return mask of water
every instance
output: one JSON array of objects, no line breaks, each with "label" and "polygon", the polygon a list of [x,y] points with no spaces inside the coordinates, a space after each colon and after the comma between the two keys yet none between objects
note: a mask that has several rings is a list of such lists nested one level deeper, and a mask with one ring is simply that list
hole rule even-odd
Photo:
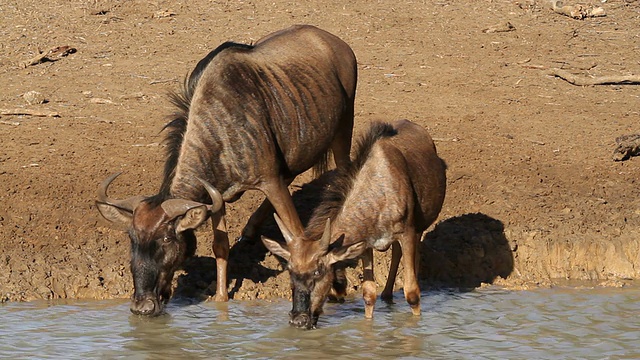
[{"label": "water", "polygon": [[52,304],[43,302],[0,304],[0,358],[77,359],[179,359],[224,358],[271,359],[295,357],[322,359],[337,356],[348,359],[398,358],[403,359],[435,358],[494,359],[524,358],[547,359],[573,358],[592,359],[623,359],[640,358],[640,288],[546,289],[530,291],[511,291],[490,287],[467,292],[431,291],[422,293],[422,317],[414,317],[399,292],[393,305],[378,302],[373,321],[364,319],[362,299],[354,298],[343,304],[328,304],[316,330],[304,331],[290,328],[286,322],[290,305],[287,301],[265,302],[243,302],[187,304],[172,301],[167,308],[168,315],[150,319],[130,315],[127,301],[76,301]]}]

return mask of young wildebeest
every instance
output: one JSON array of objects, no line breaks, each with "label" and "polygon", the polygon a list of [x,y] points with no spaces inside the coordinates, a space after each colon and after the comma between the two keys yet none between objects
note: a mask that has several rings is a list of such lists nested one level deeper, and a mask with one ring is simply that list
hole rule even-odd
[{"label": "young wildebeest", "polygon": [[286,247],[263,236],[262,241],[271,252],[287,260],[293,291],[293,308],[290,314],[290,322],[294,327],[315,328],[333,279],[332,265],[337,262],[362,256],[364,272],[363,293],[365,304],[365,316],[371,319],[376,298],[376,287],[373,274],[373,249],[384,251],[392,246],[392,259],[387,283],[381,295],[382,299],[391,300],[393,288],[400,259],[403,255],[405,264],[404,287],[405,297],[415,315],[420,315],[420,292],[417,280],[417,267],[419,242],[422,234],[436,219],[444,201],[446,185],[445,164],[438,156],[433,141],[425,129],[407,120],[402,120],[392,124],[374,123],[370,130],[358,143],[353,164],[349,167],[339,170],[324,192],[322,202],[314,212],[302,237],[296,235],[275,215],[277,223],[285,238]]},{"label": "young wildebeest", "polygon": [[293,234],[301,235],[304,231],[287,187],[296,176],[312,167],[318,169],[326,166],[328,152],[332,150],[337,167],[348,164],[353,122],[357,69],[355,56],[349,46],[334,35],[311,26],[295,26],[267,36],[252,45],[224,43],[201,60],[187,79],[182,92],[171,97],[178,110],[175,119],[166,126],[167,157],[162,184],[158,193],[150,197],[139,196],[123,200],[108,199],[106,190],[117,174],[106,179],[99,188],[97,206],[104,218],[128,226],[131,243],[131,267],[134,283],[131,311],[137,314],[158,315],[171,294],[171,281],[175,271],[195,250],[194,230],[211,216],[214,230],[213,252],[216,258],[217,276],[216,301],[227,301],[227,265],[229,246],[225,218],[225,202],[234,202],[248,189],[260,189],[266,196],[266,200],[248,221],[241,236],[248,238],[255,236],[256,227],[274,209]]}]

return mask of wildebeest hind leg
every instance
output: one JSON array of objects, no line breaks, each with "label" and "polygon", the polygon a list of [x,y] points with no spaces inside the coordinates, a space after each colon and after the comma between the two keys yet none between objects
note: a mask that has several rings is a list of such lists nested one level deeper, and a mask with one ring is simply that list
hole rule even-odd
[{"label": "wildebeest hind leg", "polygon": [[225,216],[225,208],[224,207],[217,213],[213,215],[212,220],[214,237],[213,242],[213,250],[216,261],[217,278],[216,283],[216,293],[214,299],[216,301],[228,301],[227,282],[227,269],[229,253],[229,242]]},{"label": "wildebeest hind leg", "polygon": [[341,123],[341,127],[338,131],[331,145],[331,150],[333,154],[335,164],[337,168],[341,168],[347,165],[350,161],[350,152],[353,128],[353,109],[345,114]]},{"label": "wildebeest hind leg", "polygon": [[382,299],[388,302],[392,302],[393,296],[393,291],[397,274],[398,268],[402,254],[399,242],[394,242],[392,245],[392,256],[389,273],[385,287],[381,294],[381,299]]}]

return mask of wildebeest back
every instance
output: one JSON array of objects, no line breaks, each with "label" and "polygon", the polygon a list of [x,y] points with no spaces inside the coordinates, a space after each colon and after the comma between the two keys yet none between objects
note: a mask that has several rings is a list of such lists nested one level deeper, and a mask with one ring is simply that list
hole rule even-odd
[{"label": "wildebeest back", "polygon": [[[195,90],[189,111],[189,118],[174,182],[179,183],[192,174],[206,172],[206,177],[228,200],[238,193],[272,177],[293,177],[313,166],[328,149],[336,133],[345,133],[344,129],[352,127],[356,77],[356,59],[350,48],[338,38],[322,30],[308,26],[297,26],[293,35],[285,36],[271,35],[257,42],[253,48],[241,47],[228,47],[213,57],[202,73]],[[201,153],[203,148],[209,149],[210,156]]]}]

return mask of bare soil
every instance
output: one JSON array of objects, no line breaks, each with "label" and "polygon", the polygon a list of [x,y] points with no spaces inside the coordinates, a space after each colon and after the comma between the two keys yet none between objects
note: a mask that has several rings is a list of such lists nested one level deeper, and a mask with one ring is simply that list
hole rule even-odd
[{"label": "bare soil", "polygon": [[[448,192],[439,222],[426,233],[422,246],[421,279],[423,286],[477,287],[489,282],[518,287],[552,285],[563,280],[596,280],[604,285],[623,285],[640,276],[640,157],[613,162],[617,136],[640,133],[640,87],[631,84],[576,86],[547,72],[555,67],[583,77],[640,75],[640,1],[624,0],[599,1],[607,16],[578,20],[553,12],[546,1],[509,0],[455,1],[309,1],[301,4],[281,1],[60,1],[11,0],[0,3],[0,110],[0,298],[4,301],[65,298],[126,298],[132,293],[128,236],[101,218],[94,205],[98,183],[111,173],[123,171],[110,192],[115,198],[157,192],[163,164],[162,128],[172,110],[166,96],[208,51],[227,40],[249,43],[273,31],[298,23],[314,24],[341,37],[354,48],[359,64],[355,132],[360,135],[372,120],[410,119],[428,128],[448,166]],[[289,297],[289,279],[280,262],[258,243],[234,243],[230,260],[230,289],[233,299]],[[211,229],[200,229],[197,255],[176,278],[176,294],[205,300],[214,288],[215,270],[211,246]],[[263,196],[253,191],[228,208],[230,236],[235,239]],[[381,287],[385,281],[389,254],[377,254],[376,276]],[[38,54],[63,45],[77,50],[62,56],[59,51],[31,66]],[[359,291],[360,269],[348,269],[351,294]],[[297,194],[302,213],[313,191]],[[311,178],[305,174],[292,187],[292,192]],[[272,224],[267,224],[264,232],[277,236]],[[42,94],[29,97],[30,105],[23,95],[33,90]]]}]

